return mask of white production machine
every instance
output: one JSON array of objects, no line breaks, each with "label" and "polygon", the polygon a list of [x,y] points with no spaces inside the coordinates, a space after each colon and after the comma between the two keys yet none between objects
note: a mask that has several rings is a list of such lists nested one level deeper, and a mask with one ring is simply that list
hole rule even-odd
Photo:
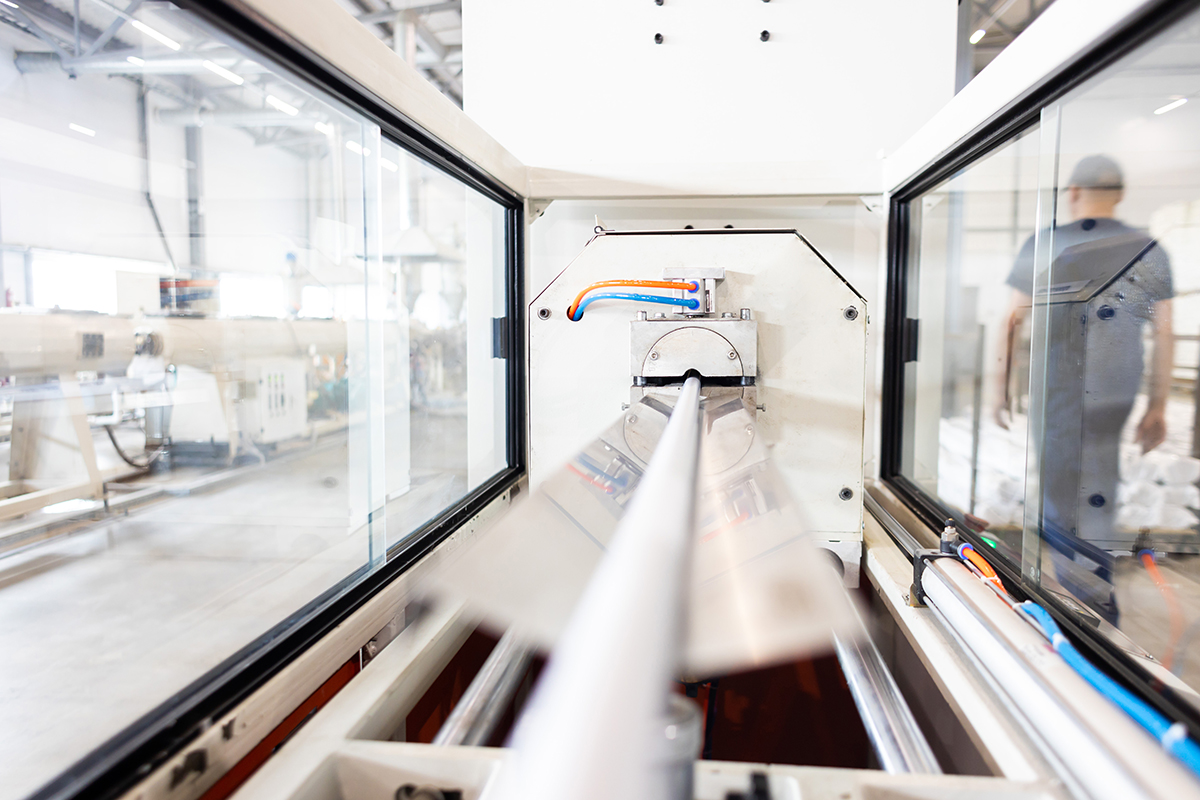
[{"label": "white production machine", "polygon": [[[485,800],[636,797],[651,800],[868,800],[985,796],[1002,800],[1062,798],[1061,787],[993,778],[944,775],[843,588],[856,580],[862,536],[864,378],[867,314],[864,298],[794,230],[619,232],[599,230],[583,251],[529,306],[531,494],[510,509],[453,535],[439,557],[404,578],[406,594],[424,598],[422,614],[236,795],[239,800]],[[697,704],[669,691],[672,685],[835,651],[884,772],[700,761],[701,727]],[[477,624],[503,636],[431,744],[402,743],[405,715]],[[484,747],[518,691],[534,652],[550,655],[502,750]]]}]

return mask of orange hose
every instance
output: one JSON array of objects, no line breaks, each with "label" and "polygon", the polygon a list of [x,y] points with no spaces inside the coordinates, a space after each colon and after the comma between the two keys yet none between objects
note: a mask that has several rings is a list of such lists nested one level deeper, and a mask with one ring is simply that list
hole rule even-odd
[{"label": "orange hose", "polygon": [[599,288],[622,286],[631,287],[670,289],[687,289],[693,292],[698,291],[699,287],[696,281],[683,282],[679,281],[616,280],[609,280],[591,284],[578,294],[574,301],[567,310],[568,319],[574,319],[575,312],[581,302],[588,293]]},{"label": "orange hose", "polygon": [[960,555],[969,561],[980,572],[984,579],[988,581],[1004,592],[1004,587],[997,574],[987,561],[975,551],[973,547],[967,545],[960,548]]},{"label": "orange hose", "polygon": [[1151,578],[1156,585],[1168,608],[1170,623],[1170,642],[1162,660],[1163,666],[1170,670],[1172,666],[1173,658],[1184,631],[1184,619],[1182,609],[1172,588],[1159,569],[1153,554],[1144,550],[1140,555],[1140,559]]}]

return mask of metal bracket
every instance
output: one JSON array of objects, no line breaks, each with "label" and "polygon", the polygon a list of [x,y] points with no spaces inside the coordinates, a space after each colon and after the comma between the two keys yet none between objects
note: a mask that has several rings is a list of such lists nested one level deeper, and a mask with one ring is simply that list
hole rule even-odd
[{"label": "metal bracket", "polygon": [[942,558],[952,558],[957,559],[957,555],[950,553],[944,553],[939,550],[923,549],[916,551],[913,555],[913,581],[910,593],[910,607],[922,607],[926,605],[922,582],[923,574],[928,563],[934,560]]}]

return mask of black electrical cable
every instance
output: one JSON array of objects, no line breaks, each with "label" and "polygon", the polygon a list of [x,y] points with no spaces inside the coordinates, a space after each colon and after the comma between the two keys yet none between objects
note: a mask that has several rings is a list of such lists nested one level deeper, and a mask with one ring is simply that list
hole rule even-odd
[{"label": "black electrical cable", "polygon": [[147,469],[161,456],[165,449],[160,447],[153,452],[147,459],[145,463],[139,463],[128,456],[122,449],[118,443],[114,433],[113,426],[105,425],[104,428],[111,442],[119,457],[125,462],[131,466],[141,469]]}]

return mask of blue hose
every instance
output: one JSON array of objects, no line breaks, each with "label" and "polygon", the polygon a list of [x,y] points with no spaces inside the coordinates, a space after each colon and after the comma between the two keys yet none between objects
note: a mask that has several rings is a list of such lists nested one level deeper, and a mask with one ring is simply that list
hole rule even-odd
[{"label": "blue hose", "polygon": [[586,298],[577,308],[575,314],[571,319],[575,321],[581,320],[585,309],[593,302],[602,299],[612,299],[627,300],[685,307],[691,310],[699,308],[699,301],[692,298],[678,298],[655,295],[628,293],[614,293],[602,293],[594,294]]},{"label": "blue hose", "polygon": [[1170,721],[1094,666],[1066,639],[1051,616],[1044,608],[1027,600],[1018,606],[1037,622],[1057,653],[1082,677],[1098,691],[1113,702],[1161,742],[1164,748],[1200,777],[1200,747],[1188,737],[1182,724]]}]

